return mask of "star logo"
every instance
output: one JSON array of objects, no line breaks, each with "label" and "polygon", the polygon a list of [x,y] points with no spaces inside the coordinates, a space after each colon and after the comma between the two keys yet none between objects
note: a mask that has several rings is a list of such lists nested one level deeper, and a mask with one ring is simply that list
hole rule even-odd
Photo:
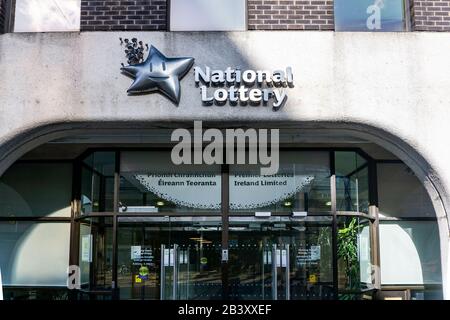
[{"label": "star logo", "polygon": [[163,94],[176,104],[180,102],[180,81],[188,72],[194,63],[194,58],[187,57],[173,58],[169,58],[165,56],[157,49],[151,45],[149,54],[147,58],[144,62],[132,65],[122,67],[121,72],[135,80],[127,91],[131,95],[155,92],[159,92]]}]

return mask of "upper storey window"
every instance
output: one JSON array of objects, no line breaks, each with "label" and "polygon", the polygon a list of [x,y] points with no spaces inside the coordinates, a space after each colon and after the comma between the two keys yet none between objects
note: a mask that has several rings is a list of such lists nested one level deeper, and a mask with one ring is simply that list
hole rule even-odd
[{"label": "upper storey window", "polygon": [[14,32],[59,32],[80,31],[80,8],[81,0],[16,0],[14,27]]},{"label": "upper storey window", "polygon": [[170,31],[239,31],[246,30],[246,0],[192,0],[188,1],[184,0],[170,0]]},{"label": "upper storey window", "polygon": [[390,32],[407,31],[409,28],[409,0],[334,0],[335,24],[335,31],[373,31]]}]

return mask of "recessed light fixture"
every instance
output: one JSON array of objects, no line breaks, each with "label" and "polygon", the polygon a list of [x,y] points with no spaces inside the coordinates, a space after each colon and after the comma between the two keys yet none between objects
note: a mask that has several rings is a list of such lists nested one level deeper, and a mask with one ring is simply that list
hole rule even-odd
[{"label": "recessed light fixture", "polygon": [[156,204],[157,206],[161,206],[160,207],[165,205],[164,201],[157,201]]},{"label": "recessed light fixture", "polygon": [[285,207],[291,207],[292,206],[292,202],[290,201],[285,201],[284,204]]},{"label": "recessed light fixture", "polygon": [[331,201],[328,201],[326,204],[326,206],[331,206]]}]

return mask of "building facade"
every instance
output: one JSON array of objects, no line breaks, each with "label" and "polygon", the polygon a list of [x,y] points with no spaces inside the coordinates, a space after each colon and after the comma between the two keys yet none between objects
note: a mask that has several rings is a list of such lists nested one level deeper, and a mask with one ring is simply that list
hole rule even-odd
[{"label": "building facade", "polygon": [[[390,299],[450,299],[449,233],[450,177],[448,144],[450,95],[450,1],[363,0],[213,0],[54,1],[2,0],[0,4],[0,101],[0,265],[4,299],[222,299],[245,300]],[[277,174],[263,175],[259,164],[231,163],[178,165],[173,162],[174,130],[193,133],[198,126],[225,134],[230,129],[279,131],[279,166]],[[200,136],[200,151],[205,152],[211,139]]]}]

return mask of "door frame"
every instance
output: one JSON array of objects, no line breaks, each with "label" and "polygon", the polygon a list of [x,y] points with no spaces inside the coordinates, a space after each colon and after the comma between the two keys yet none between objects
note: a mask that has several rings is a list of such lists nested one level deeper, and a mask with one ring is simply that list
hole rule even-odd
[{"label": "door frame", "polygon": [[[343,216],[357,216],[369,219],[371,228],[371,259],[374,266],[374,290],[378,290],[380,281],[378,230],[379,226],[376,169],[375,160],[359,148],[323,147],[294,147],[280,146],[280,152],[287,151],[313,151],[329,153],[331,210],[322,214],[332,216],[333,283],[335,299],[339,297],[338,278],[338,261],[337,257],[338,247],[337,241],[338,227],[338,217]],[[77,249],[78,237],[75,229],[79,228],[79,220],[89,217],[112,217],[113,225],[113,237],[112,241],[113,251],[112,257],[113,262],[112,279],[112,299],[119,299],[119,290],[117,286],[118,248],[118,219],[123,216],[150,217],[202,216],[209,217],[220,217],[222,224],[222,272],[223,300],[229,300],[228,260],[224,259],[228,257],[229,227],[230,217],[239,216],[254,216],[252,212],[229,213],[229,185],[230,165],[226,164],[221,165],[221,212],[213,213],[191,212],[140,213],[119,213],[120,177],[120,167],[121,151],[170,151],[172,146],[165,147],[146,147],[142,148],[136,147],[114,148],[107,147],[103,148],[91,148],[82,153],[74,162],[74,186],[81,189],[81,167],[85,165],[82,160],[94,152],[115,152],[114,187],[113,212],[93,212],[87,215],[81,215],[81,190],[74,190],[73,209],[73,232],[71,232],[71,240],[74,245],[71,248],[71,264],[78,264],[78,252],[72,252]],[[358,212],[346,212],[337,210],[336,172],[335,163],[335,154],[338,151],[354,152],[365,159],[367,163],[357,170],[368,167],[369,214]],[[290,216],[292,212],[276,212],[271,216]]]}]

